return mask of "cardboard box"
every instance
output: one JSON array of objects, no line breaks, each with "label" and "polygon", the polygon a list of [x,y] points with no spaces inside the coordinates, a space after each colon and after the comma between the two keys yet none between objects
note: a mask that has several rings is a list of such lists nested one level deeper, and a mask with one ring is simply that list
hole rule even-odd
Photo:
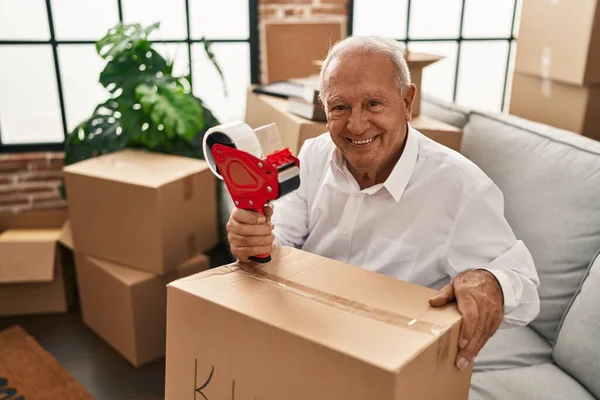
[{"label": "cardboard box", "polygon": [[68,217],[68,208],[60,208],[58,209],[34,210],[21,212],[14,214],[12,213],[0,214],[0,230],[11,229],[51,229],[61,227]]},{"label": "cardboard box", "polygon": [[204,161],[183,157],[140,151],[127,150],[86,160],[64,168],[69,210],[76,250],[80,252],[158,274],[165,273],[195,255],[213,248],[218,242],[216,199],[216,179]]},{"label": "cardboard box", "polygon": [[278,129],[281,135],[283,145],[288,148],[296,156],[305,140],[315,137],[327,131],[326,124],[322,122],[312,121],[293,114],[288,111],[287,100],[280,98],[266,95],[258,94],[252,92],[253,87],[249,87],[247,94],[246,117],[244,121],[254,129],[267,124],[276,123]]},{"label": "cardboard box", "polygon": [[168,285],[166,381],[166,399],[225,398],[302,400],[309,399],[391,399],[468,399],[471,370],[459,371],[455,366],[461,317],[455,305],[433,310],[427,301],[436,291],[298,250],[284,247],[273,250],[273,262],[261,265],[236,264],[217,268]]},{"label": "cardboard box", "polygon": [[325,58],[331,46],[347,36],[346,29],[346,21],[344,17],[338,18],[316,20],[294,19],[264,21],[260,25],[261,37],[261,69],[262,73],[261,80],[263,84],[319,73],[319,68],[313,64],[312,60]]},{"label": "cardboard box", "polygon": [[512,89],[509,109],[509,113],[517,116],[581,134],[600,141],[600,113],[600,85],[592,86],[577,86],[554,81],[545,80],[541,78],[521,73],[515,72],[513,79]]},{"label": "cardboard box", "polygon": [[422,114],[410,121],[411,126],[416,129],[424,135],[437,142],[456,151],[461,152],[462,135],[463,133],[461,129],[432,118]]},{"label": "cardboard box", "polygon": [[31,314],[56,313],[64,313],[68,311],[75,296],[75,281],[72,251],[68,247],[68,225],[63,229],[10,229],[0,233],[0,316],[9,316]]},{"label": "cardboard box", "polygon": [[[253,129],[275,122],[280,133],[283,146],[288,147],[293,154],[297,155],[301,147],[306,140],[317,136],[328,131],[326,123],[308,120],[290,113],[287,109],[287,99],[253,93],[250,87],[247,96],[246,121]],[[413,127],[432,139],[450,148],[460,152],[463,130],[421,114],[410,122]]]},{"label": "cardboard box", "polygon": [[204,255],[197,255],[163,277],[144,271],[129,268],[119,264],[85,255],[76,250],[77,279],[83,319],[86,324],[134,366],[139,366],[163,357],[165,352],[166,306],[166,285],[170,281],[208,269],[208,258]]},{"label": "cardboard box", "polygon": [[523,1],[515,69],[519,71],[550,79],[578,85],[600,83],[600,2],[596,0],[561,1],[539,0]]}]

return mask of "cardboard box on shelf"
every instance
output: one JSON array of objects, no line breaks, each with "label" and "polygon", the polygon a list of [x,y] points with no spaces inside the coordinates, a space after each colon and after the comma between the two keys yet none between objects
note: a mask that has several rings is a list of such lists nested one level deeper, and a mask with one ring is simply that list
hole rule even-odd
[{"label": "cardboard box on shelf", "polygon": [[74,299],[76,291],[72,250],[69,246],[68,234],[68,225],[63,228],[47,229],[8,229],[0,234],[0,302],[0,316],[9,316],[30,314],[61,313],[67,312]]},{"label": "cardboard box on shelf", "polygon": [[469,391],[471,370],[459,371],[455,366],[461,317],[455,305],[433,310],[427,301],[436,291],[295,249],[285,247],[274,249],[271,262],[263,265],[235,264],[214,269],[192,277],[172,282],[168,287],[166,380],[166,399],[191,399],[192,392],[206,398],[265,398],[295,400],[314,399],[467,399]]},{"label": "cardboard box on shelf", "polygon": [[134,269],[112,262],[85,255],[76,251],[77,278],[83,319],[86,324],[135,367],[140,366],[164,356],[165,352],[166,308],[166,285],[170,281],[208,269],[209,263],[208,258],[201,253],[163,276],[159,276],[148,272]]},{"label": "cardboard box on shelf", "polygon": [[286,99],[260,94],[252,93],[253,86],[247,90],[247,101],[245,122],[255,129],[266,124],[276,123],[278,129],[281,135],[282,142],[285,147],[288,147],[293,154],[297,155],[301,147],[305,140],[315,137],[327,131],[325,123],[306,119],[288,112],[288,103]]},{"label": "cardboard box on shelf", "polygon": [[167,272],[193,256],[213,248],[218,241],[216,202],[216,180],[204,161],[184,157],[132,150],[125,150],[76,163],[64,168],[65,179],[70,217],[76,249],[80,252],[158,274]]},{"label": "cardboard box on shelf", "polygon": [[319,69],[311,62],[316,59],[322,59],[326,57],[330,47],[338,41],[347,36],[345,18],[335,18],[328,19],[311,20],[299,19],[271,20],[260,23],[261,36],[261,69],[262,73],[261,82],[264,84],[318,73]]},{"label": "cardboard box on shelf", "polygon": [[[576,2],[562,1],[533,1],[523,1],[515,67],[517,71],[531,74],[548,79],[556,80],[577,85],[600,83],[600,2],[596,0],[581,0]],[[567,24],[569,28],[561,29],[556,29]]]},{"label": "cardboard box on shelf", "polygon": [[509,109],[509,113],[517,116],[581,134],[600,141],[600,98],[600,85],[590,86],[577,86],[555,81],[546,80],[536,76],[515,72],[513,79]]}]

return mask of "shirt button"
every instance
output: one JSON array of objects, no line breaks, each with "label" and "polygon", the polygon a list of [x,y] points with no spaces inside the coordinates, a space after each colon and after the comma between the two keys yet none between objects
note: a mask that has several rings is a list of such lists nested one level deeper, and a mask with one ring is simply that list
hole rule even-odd
[{"label": "shirt button", "polygon": [[342,234],[342,236],[345,236],[343,237],[347,236],[347,232],[345,231],[343,231]]}]

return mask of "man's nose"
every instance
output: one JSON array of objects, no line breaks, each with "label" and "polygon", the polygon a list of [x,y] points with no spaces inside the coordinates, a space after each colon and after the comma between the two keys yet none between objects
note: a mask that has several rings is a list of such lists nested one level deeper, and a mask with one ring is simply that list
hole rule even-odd
[{"label": "man's nose", "polygon": [[350,132],[355,135],[359,135],[366,131],[369,127],[369,123],[368,119],[363,110],[357,109],[359,110],[353,109],[349,118],[348,122],[347,127]]}]

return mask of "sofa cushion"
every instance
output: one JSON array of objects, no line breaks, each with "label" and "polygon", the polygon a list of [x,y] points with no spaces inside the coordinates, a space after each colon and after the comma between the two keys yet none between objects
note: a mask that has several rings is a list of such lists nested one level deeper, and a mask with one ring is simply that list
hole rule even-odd
[{"label": "sofa cushion", "polygon": [[597,254],[579,291],[566,314],[559,330],[553,354],[557,364],[581,383],[597,397],[600,397],[600,273],[600,256]]},{"label": "sofa cushion", "polygon": [[423,94],[421,104],[421,112],[426,115],[433,118],[461,129],[467,124],[469,117],[469,110],[452,103],[447,102],[436,98],[430,95]]},{"label": "sofa cushion", "polygon": [[502,329],[497,331],[486,344],[475,359],[474,370],[477,372],[530,366],[552,362],[552,349],[546,340],[530,328],[526,326],[512,329]]},{"label": "sofa cushion", "polygon": [[575,400],[597,400],[587,390],[576,381],[553,364],[548,363],[529,367],[473,373],[469,400]]},{"label": "sofa cushion", "polygon": [[462,152],[484,170],[502,191],[505,197],[505,215],[518,238],[524,241],[532,254],[541,282],[539,289],[541,304],[540,314],[531,326],[550,342],[554,341],[558,326],[567,307],[580,284],[590,261],[600,246],[600,164],[600,143],[576,134],[510,116],[491,116],[473,112],[464,130]]}]

